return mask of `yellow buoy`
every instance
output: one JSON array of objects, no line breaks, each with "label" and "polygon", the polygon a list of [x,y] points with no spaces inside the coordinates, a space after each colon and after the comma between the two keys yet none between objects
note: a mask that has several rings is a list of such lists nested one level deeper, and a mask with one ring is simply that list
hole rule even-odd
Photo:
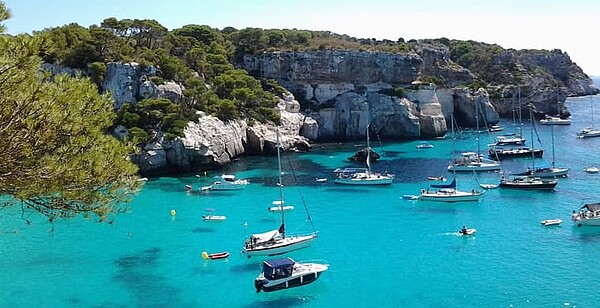
[{"label": "yellow buoy", "polygon": [[202,253],[202,258],[205,260],[207,260],[209,257],[208,253],[205,251],[203,252]]},{"label": "yellow buoy", "polygon": [[171,213],[171,216],[175,216],[176,214],[176,212],[173,208],[170,213]]}]

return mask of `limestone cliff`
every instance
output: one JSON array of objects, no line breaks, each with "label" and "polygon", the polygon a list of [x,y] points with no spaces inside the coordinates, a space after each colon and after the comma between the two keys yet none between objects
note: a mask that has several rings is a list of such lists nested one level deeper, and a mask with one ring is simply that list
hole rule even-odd
[{"label": "limestone cliff", "polygon": [[[301,101],[306,113],[316,121],[319,127],[317,141],[356,139],[364,138],[367,124],[371,122],[371,127],[383,138],[430,138],[442,136],[447,132],[447,120],[456,108],[460,109],[464,106],[455,100],[455,91],[465,91],[464,87],[438,89],[434,84],[417,82],[425,75],[436,74],[456,85],[472,82],[474,77],[469,71],[451,63],[447,49],[424,46],[415,53],[393,53],[329,50],[310,52],[285,52],[265,53],[259,56],[245,55],[242,66],[257,77],[275,79],[293,93]],[[498,117],[485,92],[477,97],[485,103],[490,121],[497,122]]]}]

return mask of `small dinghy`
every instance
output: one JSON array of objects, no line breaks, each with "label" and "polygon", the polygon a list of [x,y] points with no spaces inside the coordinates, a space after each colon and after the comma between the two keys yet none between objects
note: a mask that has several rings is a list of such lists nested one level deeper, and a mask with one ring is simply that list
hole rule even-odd
[{"label": "small dinghy", "polygon": [[472,235],[476,233],[476,229],[467,229],[465,230],[461,230],[457,233],[461,236],[468,236]]},{"label": "small dinghy", "polygon": [[327,182],[327,178],[316,178],[316,182],[321,183]]},{"label": "small dinghy", "polygon": [[294,206],[290,205],[286,205],[288,206],[273,206],[268,208],[268,211],[271,212],[279,212],[283,210],[283,211],[287,211],[294,210]]},{"label": "small dinghy", "polygon": [[427,179],[433,181],[446,181],[445,177],[441,176],[437,177],[432,176],[428,176]]},{"label": "small dinghy", "polygon": [[224,252],[208,254],[208,253],[204,251],[202,254],[202,258],[205,260],[212,259],[210,260],[224,259],[228,258],[230,254],[229,252]]},{"label": "small dinghy", "polygon": [[211,208],[207,208],[205,211],[208,213],[204,215],[202,215],[202,220],[207,221],[222,221],[226,220],[226,216],[220,215],[215,215],[211,213],[215,211],[215,209]]},{"label": "small dinghy", "polygon": [[547,226],[556,226],[561,224],[562,222],[562,220],[560,219],[551,219],[547,220],[542,220],[541,223],[542,225]]},{"label": "small dinghy", "polygon": [[202,219],[206,221],[222,221],[226,220],[226,216],[218,215],[202,215]]},{"label": "small dinghy", "polygon": [[600,168],[596,167],[586,167],[588,168],[584,168],[583,170],[588,173],[598,173],[600,170]]},{"label": "small dinghy", "polygon": [[402,198],[406,200],[415,200],[419,199],[419,196],[417,195],[403,195]]},{"label": "small dinghy", "polygon": [[494,189],[498,187],[498,185],[496,184],[485,184],[483,183],[479,185],[481,188],[488,189]]}]

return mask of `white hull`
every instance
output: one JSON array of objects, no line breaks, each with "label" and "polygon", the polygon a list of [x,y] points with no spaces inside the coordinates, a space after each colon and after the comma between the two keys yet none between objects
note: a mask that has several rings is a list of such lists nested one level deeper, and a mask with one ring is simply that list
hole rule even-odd
[{"label": "white hull", "polygon": [[261,272],[255,280],[255,287],[258,292],[262,291],[269,292],[306,285],[315,281],[330,267],[326,264],[312,263],[300,263],[296,262],[293,267],[292,273],[290,276],[278,279],[273,279],[273,280],[265,278],[265,273]]},{"label": "white hull", "polygon": [[374,173],[368,171],[364,172],[355,173],[348,175],[341,174],[333,181],[338,184],[355,185],[389,185],[393,183],[394,177],[393,175]]},{"label": "white hull", "polygon": [[273,212],[287,211],[294,210],[295,207],[291,205],[287,206],[282,206],[284,207],[278,206],[273,206],[268,208],[268,211]]},{"label": "white hull", "polygon": [[562,221],[561,219],[548,219],[550,220],[545,220],[541,221],[541,225],[542,224],[545,226],[550,226],[559,225],[563,222]]},{"label": "white hull", "polygon": [[599,168],[595,167],[587,167],[589,168],[585,168],[582,170],[588,173],[598,173],[600,170]]},{"label": "white hull", "polygon": [[540,171],[535,171],[533,175],[534,176],[542,178],[564,177],[568,175],[569,168],[549,168],[548,170]]},{"label": "white hull", "polygon": [[207,221],[222,221],[226,220],[226,216],[216,215],[203,215],[202,218],[202,220]]},{"label": "white hull", "polygon": [[282,254],[292,251],[308,247],[311,243],[317,237],[315,233],[307,236],[293,236],[287,237],[283,239],[277,239],[273,241],[259,244],[253,247],[243,247],[242,253],[246,254],[248,257],[257,256],[270,256]]},{"label": "white hull", "polygon": [[589,128],[582,130],[579,134],[578,132],[577,138],[581,139],[586,138],[596,137],[600,137],[600,130]]},{"label": "white hull", "polygon": [[459,235],[464,236],[468,236],[472,235],[476,233],[476,229],[466,229],[466,232],[463,233],[462,230],[458,232]]},{"label": "white hull", "polygon": [[569,125],[571,124],[571,120],[569,119],[563,119],[556,117],[548,117],[548,118],[540,120],[540,124],[545,125]]},{"label": "white hull", "polygon": [[578,220],[574,220],[574,224],[575,223],[582,226],[600,226],[600,217],[596,217],[598,218],[585,218]]},{"label": "white hull", "polygon": [[477,163],[469,163],[471,164],[463,165],[452,165],[452,164],[448,166],[448,171],[464,172],[483,171],[493,171],[500,170],[501,168],[500,164]]},{"label": "white hull", "polygon": [[422,191],[419,199],[422,201],[448,202],[464,202],[479,201],[484,193],[476,191],[467,192],[451,189],[442,189],[438,191],[430,192]]}]

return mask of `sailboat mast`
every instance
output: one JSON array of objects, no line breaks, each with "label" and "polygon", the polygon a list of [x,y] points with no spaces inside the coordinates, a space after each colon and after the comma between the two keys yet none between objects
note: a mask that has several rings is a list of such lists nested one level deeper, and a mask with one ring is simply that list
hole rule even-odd
[{"label": "sailboat mast", "polygon": [[367,149],[366,161],[367,169],[369,173],[371,172],[370,157],[371,149],[370,145],[369,132],[370,124],[367,124],[366,131]]},{"label": "sailboat mast", "polygon": [[280,202],[279,207],[280,205],[281,219],[281,228],[283,232],[281,232],[282,237],[285,238],[284,212],[283,208],[284,204],[283,192],[282,173],[281,164],[280,147],[281,149],[280,137],[279,128],[277,128],[276,133],[276,143],[278,163],[278,182],[280,198]]},{"label": "sailboat mast", "polygon": [[519,131],[518,135],[521,139],[522,137],[522,132],[523,128],[522,117],[521,98],[521,94],[520,85],[518,88],[518,107],[519,125]]},{"label": "sailboat mast", "polygon": [[554,125],[555,124],[551,123],[551,133],[552,151],[552,168],[555,168],[555,155],[554,138],[554,131],[553,127]]},{"label": "sailboat mast", "polygon": [[531,143],[532,141],[531,149],[532,157],[531,155],[532,161],[532,172],[535,172],[535,151],[534,132],[534,126],[533,128],[534,122],[532,109],[533,107],[534,106],[530,105],[529,112],[530,116],[531,130]]},{"label": "sailboat mast", "polygon": [[475,116],[477,131],[477,161],[480,162],[481,162],[480,153],[480,143],[479,120],[479,116],[478,103],[479,102],[475,103]]}]

